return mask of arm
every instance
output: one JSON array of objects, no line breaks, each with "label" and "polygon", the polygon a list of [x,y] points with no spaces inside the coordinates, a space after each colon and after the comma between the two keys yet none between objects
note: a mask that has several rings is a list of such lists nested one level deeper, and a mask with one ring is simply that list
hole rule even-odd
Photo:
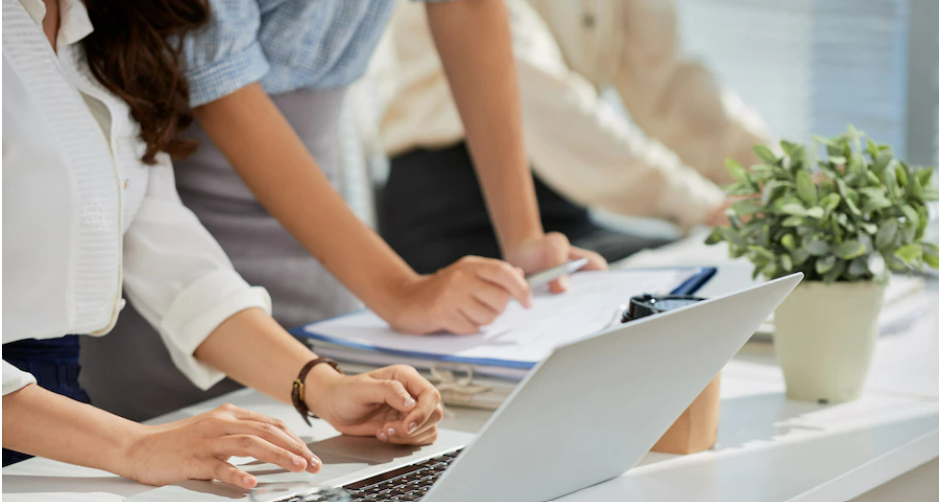
[{"label": "arm", "polygon": [[725,158],[732,158],[746,165],[760,163],[752,150],[753,145],[766,142],[765,133],[759,119],[736,99],[724,94],[706,67],[682,55],[678,46],[678,27],[673,4],[666,1],[653,2],[630,0],[623,3],[611,22],[619,24],[613,32],[621,38],[614,43],[622,49],[612,79],[633,120],[652,137],[659,139],[685,162],[718,184],[728,183],[730,179],[724,165]]},{"label": "arm", "polygon": [[401,331],[426,333],[444,329],[459,333],[475,333],[479,325],[486,324],[502,311],[511,295],[528,305],[530,294],[520,272],[496,260],[468,259],[431,276],[419,276],[397,256],[383,240],[356,217],[329,183],[289,124],[259,85],[255,83],[197,108],[196,115],[204,129],[266,209],[337,278],[379,315]]},{"label": "arm", "polygon": [[[506,9],[502,0],[476,0],[427,4],[427,14],[434,40],[465,128],[467,140],[504,257],[527,272],[532,272],[562,263],[568,259],[584,256],[591,258],[590,268],[604,268],[606,262],[596,254],[572,248],[565,237],[559,234],[544,235],[522,138],[521,114],[515,64],[511,52],[511,40]],[[559,291],[565,290],[565,279],[552,284],[552,290]]]},{"label": "arm", "polygon": [[583,206],[597,206],[623,214],[661,218],[672,221],[686,229],[702,223],[711,223],[723,208],[724,195],[720,189],[693,169],[683,164],[679,158],[660,143],[648,138],[604,102],[590,83],[567,67],[551,36],[535,13],[523,3],[514,5],[519,11],[513,11],[513,35],[520,82],[526,143],[532,159],[532,168],[549,184],[561,193]]}]

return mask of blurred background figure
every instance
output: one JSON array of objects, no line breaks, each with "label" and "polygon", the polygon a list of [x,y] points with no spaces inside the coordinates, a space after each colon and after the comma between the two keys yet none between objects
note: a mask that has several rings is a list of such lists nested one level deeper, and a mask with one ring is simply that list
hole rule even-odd
[{"label": "blurred background figure", "polygon": [[[667,239],[605,228],[592,221],[586,207],[598,207],[619,214],[665,219],[686,230],[697,225],[718,223],[723,220],[724,195],[718,186],[729,181],[723,162],[729,157],[748,165],[756,162],[751,146],[767,139],[761,119],[731,92],[719,86],[708,69],[681,53],[675,9],[670,0],[635,0],[600,2],[575,2],[564,0],[508,0],[522,99],[525,135],[545,230],[565,232],[575,245],[594,250],[612,262],[645,248],[664,244]],[[410,2],[401,2],[369,71],[384,103],[379,132],[384,150],[390,159],[390,173],[377,205],[379,230],[390,245],[418,271],[431,271],[466,254],[498,257],[498,247],[464,140],[464,133],[422,9]],[[632,121],[599,95],[602,88],[614,88]]]}]

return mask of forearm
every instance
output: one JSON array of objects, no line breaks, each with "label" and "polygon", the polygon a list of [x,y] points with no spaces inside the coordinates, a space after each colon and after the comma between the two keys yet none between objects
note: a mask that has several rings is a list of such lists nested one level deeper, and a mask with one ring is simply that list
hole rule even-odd
[{"label": "forearm", "polygon": [[524,91],[522,102],[527,147],[532,161],[533,170],[546,182],[566,197],[584,206],[598,206],[618,213],[644,217],[656,217],[674,221],[685,229],[701,223],[725,200],[718,187],[681,162],[679,158],[660,143],[649,139],[600,99],[595,89],[579,75],[557,68],[549,70],[523,52],[517,55],[521,87]]},{"label": "forearm", "polygon": [[142,434],[144,426],[104,411],[43,389],[37,385],[29,385],[19,390],[3,396],[3,447],[29,454],[78,465],[101,469],[125,476],[130,445]]},{"label": "forearm", "polygon": [[679,27],[673,5],[667,2],[630,2],[621,4],[623,11],[613,22],[624,23],[613,32],[622,37],[620,58],[612,79],[631,117],[642,129],[678,154],[684,162],[720,185],[732,181],[723,165],[726,158],[733,158],[746,165],[758,162],[751,146],[764,140],[762,126],[752,112],[727,107],[722,90],[706,67],[684,55],[679,46]]},{"label": "forearm", "polygon": [[380,315],[388,315],[388,293],[401,283],[417,277],[411,268],[401,260],[379,236],[355,216],[341,197],[333,188],[292,128],[260,86],[254,83],[232,94],[196,109],[196,115],[203,127],[262,205],[313,255],[348,288]]},{"label": "forearm", "polygon": [[[248,309],[231,316],[214,330],[205,341],[196,348],[195,355],[198,359],[214,367],[240,383],[253,388],[284,403],[291,403],[292,383],[306,363],[318,356],[288,333],[271,317],[260,309]],[[309,375],[306,382],[308,386],[307,398],[312,399],[316,395],[318,388],[325,380],[339,374],[327,365],[318,365]]]},{"label": "forearm", "polygon": [[458,109],[463,122],[468,144],[503,252],[516,247],[521,243],[544,235],[523,142],[518,86],[506,10],[502,0],[475,0],[427,4],[427,13],[434,39]]}]

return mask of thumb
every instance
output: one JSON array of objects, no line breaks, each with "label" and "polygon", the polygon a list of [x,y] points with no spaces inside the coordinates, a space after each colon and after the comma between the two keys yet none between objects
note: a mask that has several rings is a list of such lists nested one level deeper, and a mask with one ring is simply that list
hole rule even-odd
[{"label": "thumb", "polygon": [[[546,268],[557,266],[566,262],[570,252],[570,243],[566,236],[557,232],[552,232],[545,235],[545,245],[542,251],[544,254],[544,259],[546,263]],[[568,276],[564,275],[548,284],[552,293],[560,293],[568,290]]]}]

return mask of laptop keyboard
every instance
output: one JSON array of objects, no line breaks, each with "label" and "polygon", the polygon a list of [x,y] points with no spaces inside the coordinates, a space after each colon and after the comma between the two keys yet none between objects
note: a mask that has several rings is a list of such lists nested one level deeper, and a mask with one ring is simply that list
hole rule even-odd
[{"label": "laptop keyboard", "polygon": [[403,501],[419,501],[455,459],[462,449],[423,461],[409,465],[363,480],[343,486],[349,493],[352,502]]}]

